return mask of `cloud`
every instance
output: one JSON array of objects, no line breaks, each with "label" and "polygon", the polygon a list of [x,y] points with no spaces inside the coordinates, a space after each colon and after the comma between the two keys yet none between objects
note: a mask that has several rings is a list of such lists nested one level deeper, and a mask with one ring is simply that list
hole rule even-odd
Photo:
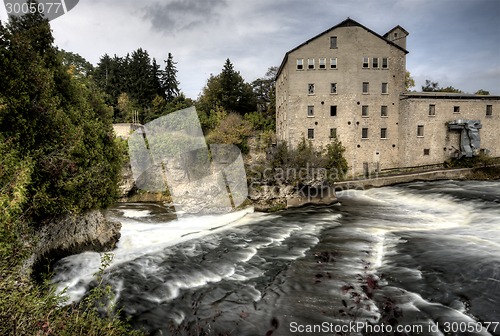
[{"label": "cloud", "polygon": [[162,31],[172,33],[176,33],[192,29],[201,25],[212,22],[219,17],[221,9],[227,6],[226,0],[206,0],[202,1],[196,0],[176,0],[163,4],[156,3],[145,7],[145,18],[151,21],[153,27]]}]

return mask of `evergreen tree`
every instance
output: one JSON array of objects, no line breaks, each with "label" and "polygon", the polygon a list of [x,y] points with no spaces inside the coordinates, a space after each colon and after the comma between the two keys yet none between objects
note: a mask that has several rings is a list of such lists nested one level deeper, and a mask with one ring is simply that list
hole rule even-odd
[{"label": "evergreen tree", "polygon": [[48,21],[39,13],[31,13],[18,18],[12,18],[9,24],[2,28],[0,37],[0,140],[11,142],[11,147],[17,150],[19,160],[32,162],[32,171],[27,189],[27,202],[31,216],[38,219],[61,215],[70,212],[78,213],[87,209],[104,207],[112,203],[116,194],[116,186],[121,166],[119,150],[114,141],[114,136],[111,124],[111,111],[104,103],[101,94],[89,78],[80,78],[70,75],[69,67],[63,65],[56,49],[53,45],[53,39]]},{"label": "evergreen tree", "polygon": [[211,110],[215,110],[219,107],[229,112],[235,112],[243,115],[250,112],[256,111],[257,107],[257,100],[250,84],[246,83],[239,72],[235,71],[233,66],[228,58],[224,65],[222,72],[216,76],[211,75],[198,101],[197,107],[199,108],[201,113],[209,115]]},{"label": "evergreen tree", "polygon": [[180,84],[177,79],[177,72],[176,65],[177,63],[173,61],[173,57],[170,52],[166,61],[165,59],[165,69],[162,74],[161,81],[161,85],[164,91],[165,99],[166,97],[167,102],[171,102],[173,99],[179,95],[180,91],[178,86]]}]

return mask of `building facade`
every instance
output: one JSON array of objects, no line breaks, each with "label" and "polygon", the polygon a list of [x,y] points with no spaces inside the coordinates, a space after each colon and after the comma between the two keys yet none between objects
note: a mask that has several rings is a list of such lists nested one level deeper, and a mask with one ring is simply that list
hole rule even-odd
[{"label": "building facade", "polygon": [[404,28],[397,26],[382,36],[349,18],[339,24],[303,43],[286,54],[276,77],[276,123],[278,141],[285,141],[291,146],[295,146],[304,138],[309,140],[317,147],[326,145],[336,138],[340,140],[346,149],[345,155],[352,175],[366,174],[394,168],[428,165],[441,163],[460,151],[461,129],[449,129],[446,123],[456,120],[479,120],[482,126],[479,130],[481,138],[481,147],[494,156],[500,156],[499,144],[493,140],[493,134],[500,131],[500,97],[450,94],[405,93],[406,59],[406,38],[409,34]]}]

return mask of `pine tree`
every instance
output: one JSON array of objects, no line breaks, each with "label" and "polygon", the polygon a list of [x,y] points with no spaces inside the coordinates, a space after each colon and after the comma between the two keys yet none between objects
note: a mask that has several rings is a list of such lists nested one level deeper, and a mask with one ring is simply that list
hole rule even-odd
[{"label": "pine tree", "polygon": [[168,53],[168,57],[165,61],[165,69],[162,73],[161,80],[161,85],[163,89],[165,97],[167,102],[171,102],[174,98],[178,96],[180,92],[179,87],[179,83],[177,79],[177,73],[176,64],[178,63],[173,61],[173,57],[171,53]]}]

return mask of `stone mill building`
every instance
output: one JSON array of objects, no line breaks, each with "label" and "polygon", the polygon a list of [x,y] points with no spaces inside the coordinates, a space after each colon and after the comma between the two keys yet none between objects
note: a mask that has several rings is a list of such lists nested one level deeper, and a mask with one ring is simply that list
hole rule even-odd
[{"label": "stone mill building", "polygon": [[405,92],[406,56],[406,39],[409,33],[399,25],[383,35],[377,33],[350,18],[312,38],[286,53],[276,76],[277,141],[285,141],[293,147],[303,138],[310,140],[316,146],[324,146],[337,137],[347,150],[345,154],[352,175],[371,174],[391,169],[441,164],[450,157],[472,156],[484,152],[495,157],[500,157],[500,96],[494,96],[444,93],[440,92]]}]

